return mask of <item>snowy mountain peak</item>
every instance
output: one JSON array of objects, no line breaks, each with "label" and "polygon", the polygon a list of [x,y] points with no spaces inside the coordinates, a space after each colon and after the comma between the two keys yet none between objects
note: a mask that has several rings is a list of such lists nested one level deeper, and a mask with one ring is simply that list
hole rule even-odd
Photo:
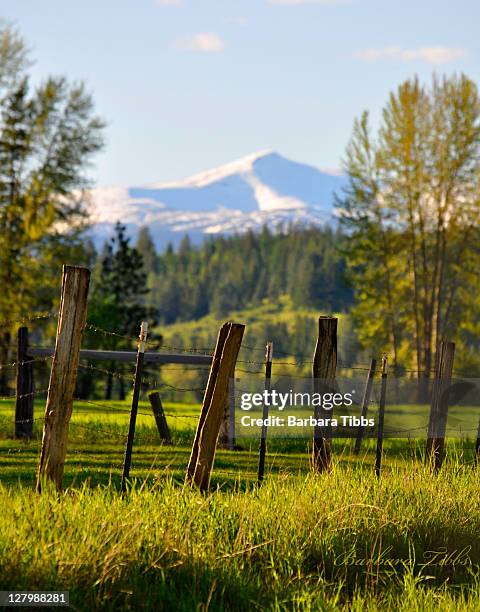
[{"label": "snowy mountain peak", "polygon": [[202,187],[235,174],[246,174],[251,173],[255,162],[261,159],[278,156],[273,150],[264,150],[256,153],[250,154],[238,160],[224,164],[216,168],[198,173],[192,176],[177,182],[167,183],[160,183],[152,185],[153,188],[193,187]]},{"label": "snowy mountain peak", "polygon": [[90,198],[93,218],[96,224],[93,231],[96,242],[100,242],[111,234],[114,223],[119,220],[125,224],[134,238],[141,225],[148,225],[155,241],[160,248],[169,240],[177,243],[186,232],[197,242],[208,233],[231,233],[251,229],[255,230],[266,224],[274,227],[281,223],[319,224],[328,221],[332,216],[334,192],[340,190],[344,182],[343,177],[330,171],[322,171],[312,166],[288,160],[272,150],[265,150],[176,182],[155,184],[143,186],[98,188],[91,191]]}]

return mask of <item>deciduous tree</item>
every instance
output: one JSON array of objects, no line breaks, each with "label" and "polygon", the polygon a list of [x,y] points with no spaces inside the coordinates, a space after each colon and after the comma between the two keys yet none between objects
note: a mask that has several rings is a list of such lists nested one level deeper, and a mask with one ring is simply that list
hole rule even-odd
[{"label": "deciduous tree", "polygon": [[375,138],[370,132],[366,113],[355,123],[345,162],[349,180],[344,196],[339,202],[342,221],[348,227],[347,256],[356,291],[357,304],[354,311],[366,343],[378,340],[386,347],[392,347],[395,359],[402,355],[414,354],[416,367],[427,377],[434,366],[434,356],[437,342],[454,337],[473,304],[468,297],[469,289],[478,286],[479,256],[478,242],[480,214],[480,100],[476,84],[464,75],[441,78],[434,76],[430,86],[422,85],[416,77],[403,83],[390,96],[383,110],[381,124]]}]

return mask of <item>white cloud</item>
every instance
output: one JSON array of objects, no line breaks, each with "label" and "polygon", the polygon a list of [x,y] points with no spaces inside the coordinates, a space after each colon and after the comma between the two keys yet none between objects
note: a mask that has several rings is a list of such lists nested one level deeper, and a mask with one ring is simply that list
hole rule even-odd
[{"label": "white cloud", "polygon": [[154,0],[155,4],[159,6],[179,6],[183,4],[183,0]]},{"label": "white cloud", "polygon": [[353,55],[358,59],[368,61],[372,61],[384,58],[394,59],[406,62],[416,61],[420,61],[432,64],[441,64],[450,62],[465,56],[467,51],[463,48],[447,47],[442,46],[422,47],[411,49],[404,49],[399,46],[394,45],[381,48],[369,48],[357,51]]},{"label": "white cloud", "polygon": [[325,6],[330,5],[335,5],[348,4],[350,0],[266,0],[267,4],[276,5],[290,6],[313,5],[321,5]]},{"label": "white cloud", "polygon": [[204,53],[219,53],[223,51],[225,47],[223,40],[216,34],[212,32],[201,32],[203,33],[198,33],[190,37],[186,37],[178,40],[175,43],[175,47],[180,50]]}]

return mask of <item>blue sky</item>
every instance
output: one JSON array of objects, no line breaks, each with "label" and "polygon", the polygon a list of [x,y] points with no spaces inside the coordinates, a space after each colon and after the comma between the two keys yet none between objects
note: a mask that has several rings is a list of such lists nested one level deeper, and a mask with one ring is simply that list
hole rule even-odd
[{"label": "blue sky", "polygon": [[375,122],[389,91],[414,73],[427,80],[433,72],[463,71],[478,82],[480,65],[480,3],[475,0],[242,0],[63,0],[1,0],[1,16],[16,23],[31,48],[36,63],[32,69],[35,81],[49,74],[65,74],[72,80],[85,80],[96,101],[97,111],[108,121],[106,150],[98,158],[92,175],[99,185],[131,185],[178,179],[262,149],[271,148],[292,159],[327,168],[339,168],[354,118],[364,109],[369,109]]}]

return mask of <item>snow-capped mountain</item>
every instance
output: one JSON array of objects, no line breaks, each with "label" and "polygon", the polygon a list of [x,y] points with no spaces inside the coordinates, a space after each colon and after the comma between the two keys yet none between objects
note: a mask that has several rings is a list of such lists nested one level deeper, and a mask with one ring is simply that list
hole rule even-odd
[{"label": "snow-capped mountain", "polygon": [[116,221],[120,221],[127,226],[129,234],[134,238],[141,225],[148,225],[158,248],[163,248],[169,240],[176,244],[186,233],[197,243],[206,235],[221,233],[227,234],[260,228],[267,223],[272,228],[282,224],[292,223],[305,224],[322,224],[331,219],[333,207],[334,192],[339,192],[345,179],[336,172],[322,171],[314,167],[289,160],[272,151],[264,151],[177,182],[154,184],[146,186],[98,188],[91,190],[89,199],[94,226],[92,231],[95,242],[99,244],[109,236]]}]

